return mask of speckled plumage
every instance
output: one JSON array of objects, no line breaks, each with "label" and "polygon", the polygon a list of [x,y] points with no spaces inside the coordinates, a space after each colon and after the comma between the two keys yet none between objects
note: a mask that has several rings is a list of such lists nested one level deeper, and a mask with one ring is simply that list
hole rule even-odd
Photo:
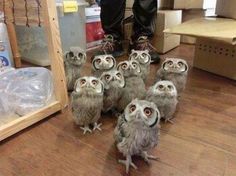
[{"label": "speckled plumage", "polygon": [[161,115],[161,118],[165,119],[165,121],[171,121],[176,110],[177,102],[178,104],[177,95],[177,91],[174,85],[171,81],[158,81],[154,86],[150,87],[148,91],[147,92],[146,100],[150,101],[155,103],[159,110]]},{"label": "speckled plumage", "polygon": [[95,56],[92,62],[92,74],[97,77],[100,77],[101,76],[103,72],[111,70],[116,68],[116,61],[114,57],[111,55],[108,54],[104,55],[99,55]]},{"label": "speckled plumage", "polygon": [[121,98],[122,92],[123,89],[125,85],[125,81],[123,75],[120,71],[116,70],[113,70],[105,72],[101,75],[101,78],[100,78],[104,85],[104,93],[103,108],[103,112],[106,112],[112,109],[112,108],[116,108],[120,98]]},{"label": "speckled plumage", "polygon": [[[89,125],[93,125],[96,126],[99,119],[100,119],[101,115],[101,111],[103,107],[103,95],[104,89],[103,91],[103,86],[100,80],[94,77],[81,77],[83,78],[79,78],[76,82],[75,88],[71,95],[72,110],[73,116],[74,119],[76,124],[80,126],[84,126],[83,131],[84,129],[84,133],[86,133],[86,131],[92,132],[89,129]],[[96,86],[95,84],[96,81]]]},{"label": "speckled plumage", "polygon": [[[119,64],[117,68],[118,68],[118,70],[122,72],[125,78],[125,86],[122,92],[122,95],[118,103],[118,104],[117,108],[120,112],[124,110],[124,109],[132,100],[136,98],[140,99],[144,99],[146,95],[146,91],[145,84],[142,78],[141,77],[141,73],[142,73],[139,65],[137,61],[129,60],[131,61],[124,61],[120,63]],[[127,65],[127,68],[124,68],[124,65]]]},{"label": "speckled plumage", "polygon": [[187,81],[188,69],[188,65],[186,61],[182,59],[172,58],[166,58],[161,67],[157,72],[157,81],[162,80],[169,80],[173,82],[177,90],[179,96],[182,93],[185,88],[185,87]]},{"label": "speckled plumage", "polygon": [[157,146],[159,139],[160,128],[159,123],[160,119],[160,115],[159,111],[154,103],[142,100],[135,99],[127,106],[123,114],[119,117],[117,125],[114,132],[114,136],[117,146],[118,150],[126,157],[126,161],[118,161],[126,165],[126,172],[130,171],[129,170],[129,166],[136,167],[132,161],[131,157],[134,155],[139,155],[143,157],[148,163],[150,159],[156,159],[156,158],[147,154],[147,151]]},{"label": "speckled plumage", "polygon": [[76,81],[80,76],[81,68],[86,61],[86,54],[83,50],[78,47],[71,47],[69,52],[66,53],[64,58],[64,62],[65,72],[67,83],[67,89],[70,91],[72,91],[74,87],[74,85]]},{"label": "speckled plumage", "polygon": [[142,73],[141,76],[144,81],[146,81],[147,77],[150,72],[150,69],[151,57],[148,50],[132,50],[130,55],[129,58],[131,60],[135,60],[139,63],[141,70]]}]

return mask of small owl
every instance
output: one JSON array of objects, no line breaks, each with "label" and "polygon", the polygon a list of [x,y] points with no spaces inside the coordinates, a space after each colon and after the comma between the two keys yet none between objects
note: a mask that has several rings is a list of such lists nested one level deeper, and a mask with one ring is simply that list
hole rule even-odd
[{"label": "small owl", "polygon": [[145,161],[149,163],[149,159],[159,159],[155,157],[147,154],[147,151],[153,148],[157,145],[159,141],[160,127],[159,123],[160,121],[160,115],[159,111],[156,106],[153,102],[149,102],[145,100],[141,100],[135,99],[131,103],[127,105],[123,114],[119,117],[117,125],[114,132],[114,137],[117,144],[118,149],[126,158],[126,160],[120,160],[118,161],[126,166],[126,172],[129,173],[129,167],[131,166],[136,169],[138,169],[133,162],[131,157],[134,155],[140,155]]},{"label": "small owl", "polygon": [[133,60],[129,60],[131,61],[124,61],[118,64],[117,69],[124,75],[125,79],[125,87],[123,88],[122,95],[118,103],[118,104],[117,108],[120,112],[124,110],[124,109],[132,100],[136,98],[140,99],[144,99],[146,94],[145,84],[142,78],[141,77],[142,72],[140,66],[137,61]]},{"label": "small owl", "polygon": [[149,73],[150,73],[150,69],[151,57],[148,50],[132,50],[129,58],[131,60],[136,60],[140,65],[141,70],[142,72],[141,76],[144,81],[146,80]]},{"label": "small owl", "polygon": [[78,47],[71,47],[69,52],[66,53],[64,61],[65,72],[67,81],[67,87],[69,91],[71,91],[73,90],[75,81],[80,77],[80,74],[81,68],[86,61],[86,54],[83,50]]},{"label": "small owl", "polygon": [[92,71],[93,75],[97,76],[95,77],[100,77],[101,75],[104,71],[108,71],[113,69],[116,68],[116,62],[115,58],[111,55],[97,55],[99,56],[95,56],[92,62]]},{"label": "small owl", "polygon": [[157,72],[157,81],[162,80],[168,80],[173,82],[177,90],[178,94],[179,96],[185,88],[186,83],[187,79],[188,71],[188,65],[186,61],[182,59],[172,58],[166,58],[161,67]]},{"label": "small owl", "polygon": [[165,119],[165,122],[170,121],[168,122],[174,123],[170,120],[173,118],[173,114],[175,113],[177,102],[178,104],[177,95],[177,91],[174,85],[171,81],[167,81],[163,80],[165,81],[160,81],[155,84],[154,86],[150,87],[148,91],[147,92],[146,100],[150,101],[155,103],[158,108],[160,112],[161,118]]},{"label": "small owl", "polygon": [[100,78],[104,85],[104,95],[103,108],[103,112],[107,112],[113,108],[117,108],[117,104],[122,94],[122,91],[125,85],[125,81],[123,75],[120,71],[116,70],[109,70],[111,71],[103,72],[103,73]]},{"label": "small owl", "polygon": [[81,77],[76,81],[74,90],[71,95],[72,107],[73,118],[74,118],[76,124],[82,126],[81,128],[84,132],[85,135],[87,131],[88,132],[92,132],[89,127],[89,125],[93,125],[93,130],[97,129],[101,131],[100,126],[102,125],[97,123],[101,116],[101,111],[103,107],[103,97],[104,87],[102,82],[98,79],[94,77]]}]

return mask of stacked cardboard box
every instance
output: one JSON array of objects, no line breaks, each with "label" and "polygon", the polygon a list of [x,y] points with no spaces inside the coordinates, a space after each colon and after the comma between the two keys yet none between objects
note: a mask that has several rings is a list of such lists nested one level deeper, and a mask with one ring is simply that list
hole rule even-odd
[{"label": "stacked cardboard box", "polygon": [[233,7],[236,7],[236,0],[218,0],[216,8],[216,14],[225,18],[218,17],[214,18],[197,19],[189,21],[173,28],[164,31],[173,34],[177,34],[193,36],[197,37],[196,47],[195,50],[194,67],[204,70],[236,80],[236,30],[236,12]]}]

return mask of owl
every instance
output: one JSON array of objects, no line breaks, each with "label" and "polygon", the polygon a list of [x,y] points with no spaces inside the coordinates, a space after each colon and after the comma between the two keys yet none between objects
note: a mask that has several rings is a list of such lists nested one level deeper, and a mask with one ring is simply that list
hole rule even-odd
[{"label": "owl", "polygon": [[86,54],[83,50],[78,47],[71,47],[69,53],[68,51],[65,55],[64,64],[66,77],[67,83],[67,87],[69,91],[72,91],[74,87],[74,84],[76,81],[80,76],[80,74],[81,68],[86,61]]},{"label": "owl", "polygon": [[112,109],[117,107],[117,104],[122,94],[122,91],[125,85],[125,82],[123,74],[120,71],[116,70],[109,70],[111,71],[103,72],[103,73],[100,78],[104,85],[104,93],[103,108],[103,112],[107,112]]},{"label": "owl", "polygon": [[111,55],[97,55],[99,56],[95,56],[92,62],[92,72],[94,76],[98,77],[102,76],[101,75],[104,71],[108,71],[113,69],[116,68],[116,62],[115,58]]},{"label": "owl", "polygon": [[117,125],[114,131],[114,136],[118,150],[126,157],[126,160],[120,160],[118,161],[126,166],[126,172],[129,173],[129,167],[131,166],[136,169],[138,169],[133,162],[131,157],[134,155],[140,155],[148,164],[150,159],[159,159],[153,156],[148,155],[147,151],[153,148],[157,145],[159,141],[160,127],[159,123],[160,121],[160,113],[158,109],[154,103],[149,101],[143,100],[134,99],[133,101],[129,103],[125,109],[123,114],[119,117]]},{"label": "owl", "polygon": [[142,72],[140,66],[137,61],[133,60],[128,60],[130,61],[124,61],[118,64],[117,69],[124,75],[125,81],[125,87],[123,88],[122,95],[118,103],[117,110],[121,112],[132,100],[136,98],[140,99],[144,99],[146,94],[145,84],[142,78],[141,77]]},{"label": "owl", "polygon": [[182,93],[185,88],[186,83],[187,79],[188,71],[188,65],[186,61],[182,59],[172,58],[166,58],[161,67],[157,72],[157,81],[162,80],[168,80],[173,82],[177,90],[179,96]]},{"label": "owl", "polygon": [[100,119],[103,106],[103,98],[104,88],[103,84],[100,79],[99,79],[95,77],[81,77],[76,81],[74,90],[71,95],[72,107],[73,118],[74,118],[76,124],[79,125],[84,132],[85,135],[87,131],[91,133],[92,131],[89,127],[89,125],[93,125],[93,130],[97,130],[96,129],[101,131],[101,127],[100,129],[101,124],[98,124],[98,120]]},{"label": "owl", "polygon": [[151,57],[148,50],[132,50],[129,58],[131,60],[136,60],[140,65],[141,70],[142,72],[141,76],[144,81],[146,80],[149,73],[150,73],[150,69]]},{"label": "owl", "polygon": [[165,122],[168,122],[166,121],[173,123],[171,120],[173,118],[173,114],[175,113],[177,102],[178,104],[177,95],[177,91],[174,85],[171,81],[169,81],[163,80],[165,81],[160,81],[155,84],[154,86],[150,87],[148,91],[147,90],[146,100],[150,101],[155,103],[158,108],[160,112],[161,118],[165,119]]}]

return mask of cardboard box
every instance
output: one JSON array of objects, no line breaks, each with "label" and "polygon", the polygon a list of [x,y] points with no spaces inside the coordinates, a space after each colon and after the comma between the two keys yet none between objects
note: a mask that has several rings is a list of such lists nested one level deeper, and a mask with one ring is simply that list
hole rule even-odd
[{"label": "cardboard box", "polygon": [[217,15],[225,17],[230,18],[236,19],[236,0],[217,0],[216,13]]},{"label": "cardboard box", "polygon": [[[173,5],[173,0],[157,0],[158,2],[158,9],[172,9]],[[132,8],[133,6],[134,0],[126,0],[126,8]]]},{"label": "cardboard box", "polygon": [[180,37],[179,35],[165,34],[163,32],[165,29],[170,28],[177,25],[181,24],[182,20],[182,11],[180,10],[162,10],[158,11],[156,27],[155,34],[153,40],[153,44],[156,48],[159,53],[165,53],[170,50],[180,45]]},{"label": "cardboard box", "polygon": [[236,80],[236,46],[219,41],[213,39],[205,38],[198,38],[196,43],[195,56],[193,66],[200,69],[217,74],[223,76],[227,77],[231,79]]},{"label": "cardboard box", "polygon": [[173,9],[204,9],[215,8],[216,6],[216,0],[173,0]]}]

